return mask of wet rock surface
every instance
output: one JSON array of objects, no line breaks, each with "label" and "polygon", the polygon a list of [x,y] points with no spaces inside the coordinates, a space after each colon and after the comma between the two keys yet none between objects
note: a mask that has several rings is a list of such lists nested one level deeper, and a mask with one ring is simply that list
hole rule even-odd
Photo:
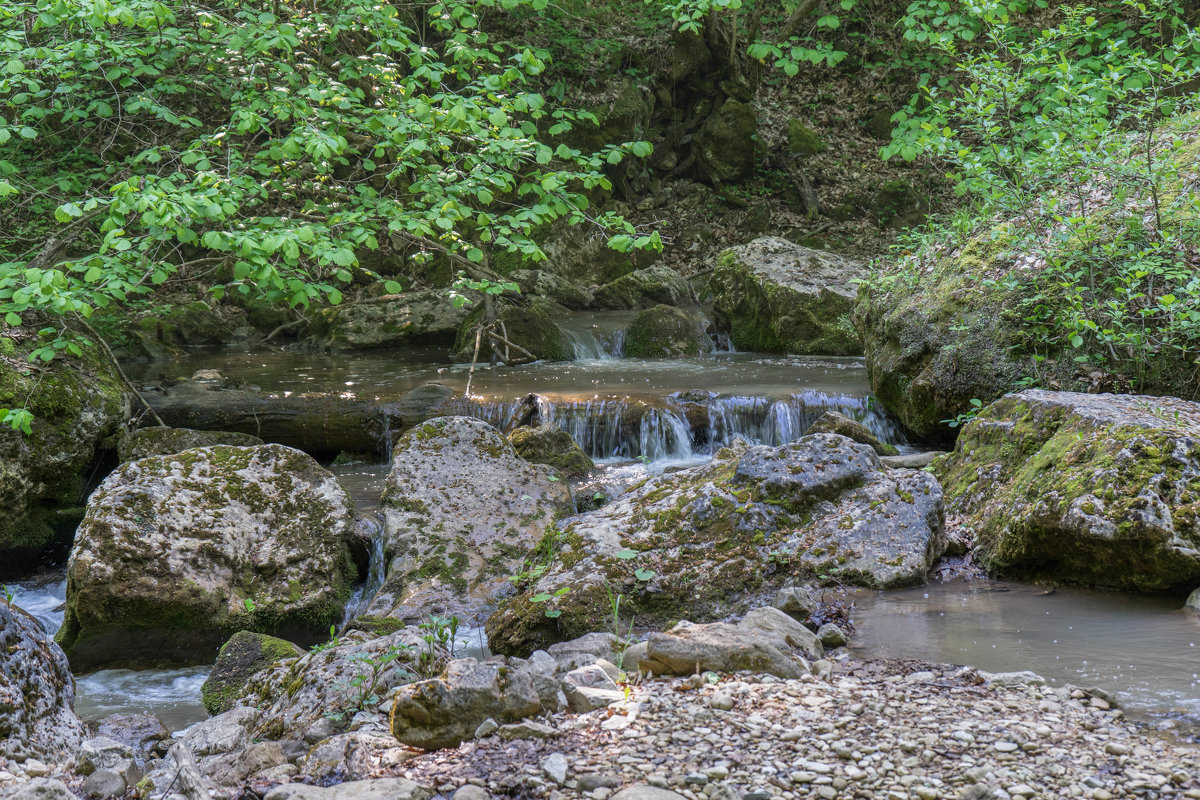
[{"label": "wet rock surface", "polygon": [[[710,464],[654,478],[599,510],[560,521],[552,534],[555,549],[538,561],[546,571],[488,621],[489,642],[495,651],[521,654],[561,639],[606,626],[611,617],[611,596],[620,591],[627,612],[646,624],[666,623],[684,617],[703,622],[722,618],[739,605],[747,608],[755,595],[800,579],[836,574],[841,581],[880,589],[919,584],[944,546],[940,487],[929,473],[884,469],[871,448],[833,434],[817,434],[780,448],[742,446],[722,450]],[[545,617],[546,608],[563,612],[555,620]],[[546,594],[553,599],[533,604],[530,597]]]},{"label": "wet rock surface", "polygon": [[340,305],[322,311],[316,316],[313,328],[314,337],[330,347],[345,349],[365,349],[419,343],[452,344],[469,310],[455,307],[448,299],[444,290],[430,289]]},{"label": "wet rock surface", "polygon": [[353,502],[334,477],[306,454],[278,445],[246,447],[215,446],[127,462],[111,474],[91,498],[68,564],[67,613],[57,637],[76,669],[209,662],[226,638],[236,630],[260,629],[313,642],[341,615],[357,573],[350,554],[354,517]]},{"label": "wet rock surface", "polygon": [[215,445],[248,446],[260,445],[264,443],[259,437],[243,433],[224,431],[204,431],[182,428],[154,427],[138,429],[125,435],[118,446],[118,457],[122,463],[156,455],[173,455],[190,449]]},{"label": "wet rock surface", "polygon": [[1146,591],[1191,590],[1200,579],[1200,404],[1169,398],[1027,390],[1005,396],[987,407],[965,427],[952,453],[937,460],[932,467],[945,486],[948,513],[956,514],[974,538],[976,556],[992,571],[1013,576],[1057,579],[1076,583]]}]

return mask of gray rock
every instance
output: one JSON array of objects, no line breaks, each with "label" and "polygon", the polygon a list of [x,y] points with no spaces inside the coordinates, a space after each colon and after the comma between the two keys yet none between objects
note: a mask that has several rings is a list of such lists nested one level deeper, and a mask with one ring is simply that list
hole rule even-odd
[{"label": "gray rock", "polygon": [[121,440],[118,446],[118,456],[121,463],[151,456],[172,455],[191,449],[216,445],[253,446],[264,444],[263,440],[256,436],[238,432],[197,430],[186,428],[174,428],[162,426],[139,429],[126,434]]},{"label": "gray rock", "polygon": [[38,778],[19,784],[6,790],[4,794],[5,800],[77,800],[76,796],[67,787],[62,781],[50,778]]},{"label": "gray rock", "polygon": [[297,783],[282,784],[270,790],[263,800],[429,800],[435,794],[433,789],[402,778],[381,778],[383,779],[351,781],[328,787],[321,787]]},{"label": "gray rock", "polygon": [[324,781],[335,775],[340,780],[355,781],[369,778],[375,764],[374,757],[381,752],[395,746],[395,741],[387,734],[360,732],[351,732],[333,736],[316,744],[301,764],[301,773],[315,780]]},{"label": "gray rock", "polygon": [[623,698],[623,694],[609,675],[599,664],[577,668],[562,677],[563,688],[571,710],[577,713],[584,713],[604,707]]},{"label": "gray rock", "polygon": [[991,673],[981,672],[980,675],[991,685],[1008,687],[1033,685],[1040,686],[1046,684],[1046,679],[1034,672],[1026,670],[1013,672]]},{"label": "gray rock", "polygon": [[621,785],[622,781],[620,777],[613,775],[593,773],[586,773],[576,776],[579,791],[584,792],[591,792],[599,788],[615,788]]},{"label": "gray rock", "polygon": [[567,431],[555,426],[545,424],[537,427],[518,427],[507,435],[519,456],[532,463],[550,466],[563,476],[573,479],[579,479],[585,477],[594,465],[593,461],[588,457]]},{"label": "gray rock", "polygon": [[220,791],[218,787],[200,771],[195,757],[187,745],[181,741],[172,745],[165,758],[155,764],[153,769],[138,784],[140,797],[162,798],[168,790],[188,800],[209,800]]},{"label": "gray rock", "polygon": [[233,447],[221,445],[132,461],[117,468],[92,495],[68,562],[67,611],[58,638],[75,669],[206,662],[232,631],[243,629],[287,630],[316,640],[338,619],[357,574],[349,550],[354,534],[354,503],[333,475],[304,453],[279,445]]},{"label": "gray rock", "polygon": [[509,274],[509,278],[518,285],[523,295],[530,297],[543,297],[571,310],[581,310],[589,306],[593,300],[592,294],[564,277],[545,270],[518,269]]},{"label": "gray rock", "polygon": [[82,743],[76,756],[75,771],[81,775],[89,775],[98,770],[112,770],[123,762],[134,759],[134,751],[130,746],[106,737],[96,737],[87,740]]},{"label": "gray rock", "polygon": [[578,668],[590,666],[602,659],[615,663],[619,656],[620,642],[614,634],[603,632],[592,632],[571,640],[551,644],[546,651],[556,661],[558,674],[562,675]]},{"label": "gray rock", "polygon": [[251,631],[238,631],[221,647],[213,667],[201,688],[201,697],[207,711],[211,714],[220,714],[230,710],[244,693],[248,682],[253,675],[281,661],[298,658],[304,654],[303,649],[286,640]]},{"label": "gray rock", "polygon": [[780,637],[792,648],[799,651],[809,659],[819,659],[824,655],[823,640],[789,615],[774,607],[763,607],[749,611],[740,622],[740,626],[767,633]]},{"label": "gray rock", "polygon": [[119,796],[125,793],[127,787],[125,779],[119,773],[106,769],[100,769],[89,775],[82,785],[81,790],[85,797],[105,799]]},{"label": "gray rock", "polygon": [[898,457],[898,451],[894,445],[882,443],[865,425],[836,411],[826,411],[807,429],[806,434],[825,433],[833,433],[844,436],[859,443],[871,446],[879,456]]},{"label": "gray rock", "polygon": [[542,762],[542,770],[552,781],[562,787],[566,783],[569,765],[565,756],[561,753],[555,752],[546,757]]},{"label": "gray rock", "polygon": [[924,451],[926,452],[904,454],[888,456],[881,456],[880,461],[885,467],[892,468],[921,469],[931,464],[937,458],[946,454],[945,451]]},{"label": "gray rock", "polygon": [[415,343],[452,344],[469,312],[468,308],[456,308],[447,298],[443,289],[428,289],[338,305],[318,312],[314,317],[313,334],[319,341],[334,348],[364,349]]},{"label": "gray rock", "polygon": [[468,658],[451,661],[440,677],[403,686],[395,693],[391,713],[392,734],[404,744],[429,750],[455,746],[471,737],[488,717],[500,722],[511,723],[542,712],[543,707],[528,671],[512,669],[501,660],[480,661]]},{"label": "gray rock", "polygon": [[802,623],[807,621],[819,608],[819,602],[806,587],[785,587],[777,591],[772,605]]},{"label": "gray rock", "polygon": [[817,636],[823,645],[830,648],[834,648],[841,647],[847,644],[849,640],[845,632],[838,625],[831,623],[825,623],[817,630]]},{"label": "gray rock", "polygon": [[931,466],[952,499],[947,508],[973,536],[975,559],[996,574],[1027,579],[1044,579],[1130,590],[1160,592],[1200,583],[1200,524],[1193,478],[1200,473],[1200,404],[1174,398],[1027,390],[1007,395],[986,407],[962,429],[954,451]]},{"label": "gray rock", "polygon": [[680,625],[666,633],[652,633],[647,640],[648,648],[647,666],[657,675],[688,675],[708,670],[723,672],[746,671],[771,674],[783,678],[798,678],[810,673],[803,659],[792,653],[790,647],[780,636],[746,627],[721,623],[711,623],[703,625]]},{"label": "gray rock", "polygon": [[561,733],[550,725],[530,720],[525,720],[520,722],[502,725],[497,732],[498,737],[505,740],[528,739],[551,739],[559,737]]},{"label": "gray rock", "polygon": [[134,759],[139,763],[144,762],[157,743],[170,738],[170,733],[158,717],[146,714],[122,714],[105,717],[98,721],[95,728],[97,736],[113,740],[132,749]]},{"label": "gray rock", "polygon": [[712,352],[714,345],[706,330],[708,326],[707,320],[695,312],[664,305],[658,305],[637,314],[626,329],[625,354],[630,357],[656,358],[681,356]]},{"label": "gray rock", "polygon": [[454,792],[452,796],[452,800],[489,800],[490,796],[486,789],[472,784],[465,784]]},{"label": "gray rock", "polygon": [[477,739],[486,737],[496,732],[500,727],[499,723],[489,717],[482,722],[476,729],[473,737]]},{"label": "gray rock", "polygon": [[672,791],[644,784],[635,784],[620,791],[611,796],[610,800],[686,800],[684,796]]},{"label": "gray rock", "polygon": [[659,304],[674,306],[688,305],[695,302],[695,295],[689,282],[677,271],[663,264],[657,264],[632,272],[598,288],[594,294],[594,303],[596,307],[610,309],[643,309]]},{"label": "gray rock", "polygon": [[1185,608],[1194,611],[1200,611],[1200,588],[1197,588],[1190,593],[1185,603]]},{"label": "gray rock", "polygon": [[63,652],[46,634],[38,621],[19,607],[0,602],[0,699],[0,757],[15,759],[37,758],[49,761],[59,760],[77,749],[84,735],[84,725],[72,710],[75,693],[75,684]]},{"label": "gray rock", "polygon": [[441,417],[422,423],[400,437],[393,452],[392,464],[381,501],[387,552],[391,562],[385,582],[365,614],[368,619],[386,618],[417,623],[432,615],[457,616],[465,623],[480,623],[511,586],[506,577],[517,572],[527,551],[538,545],[557,513],[570,507],[570,493],[566,480],[550,481],[555,470],[523,460],[504,436],[485,422],[471,417]]},{"label": "gray rock", "polygon": [[863,347],[850,319],[857,288],[853,280],[865,278],[867,269],[861,263],[824,251],[803,247],[778,237],[764,237],[724,251],[719,255],[710,285],[718,328],[728,332],[737,349],[803,354],[860,355]]},{"label": "gray rock", "polygon": [[[630,587],[623,607],[646,627],[660,627],[677,618],[681,607],[697,622],[721,619],[744,610],[755,595],[819,575],[848,584],[887,589],[920,584],[945,546],[941,487],[931,474],[908,470],[885,470],[872,449],[835,434],[816,434],[780,448],[737,446],[722,449],[711,463],[654,477],[599,509],[557,522],[556,551],[547,571],[520,596],[492,615],[487,622],[488,644],[496,652],[522,655],[563,637],[610,627],[609,587]],[[542,605],[529,602],[527,597],[542,593],[557,596],[555,603],[562,616],[547,620]],[[635,580],[634,571],[642,567],[655,573],[644,585]],[[617,556],[626,549],[638,553],[632,560]]]}]

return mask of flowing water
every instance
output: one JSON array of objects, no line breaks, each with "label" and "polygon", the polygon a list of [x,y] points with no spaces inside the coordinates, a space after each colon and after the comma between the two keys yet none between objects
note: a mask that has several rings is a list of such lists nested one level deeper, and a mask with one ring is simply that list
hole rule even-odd
[{"label": "flowing water", "polygon": [[1200,724],[1200,614],[1182,610],[1178,599],[1063,588],[1048,592],[1041,587],[995,581],[956,581],[900,591],[854,593],[852,619],[857,629],[850,649],[862,658],[909,658],[968,665],[992,672],[1033,670],[1053,684],[1069,683],[1081,687],[1099,687],[1116,693],[1128,714],[1183,718],[1191,727]]}]

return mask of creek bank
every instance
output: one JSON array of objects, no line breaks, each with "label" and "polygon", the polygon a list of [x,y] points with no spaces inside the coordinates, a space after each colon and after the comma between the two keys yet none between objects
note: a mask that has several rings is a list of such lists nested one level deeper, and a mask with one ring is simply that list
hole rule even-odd
[{"label": "creek bank", "polygon": [[953,452],[935,461],[931,468],[944,485],[948,513],[956,515],[973,538],[975,556],[993,573],[1027,579],[1044,579],[1138,591],[1190,591],[1200,584],[1200,404],[1172,398],[1027,390],[1005,396],[983,409],[962,431]]}]

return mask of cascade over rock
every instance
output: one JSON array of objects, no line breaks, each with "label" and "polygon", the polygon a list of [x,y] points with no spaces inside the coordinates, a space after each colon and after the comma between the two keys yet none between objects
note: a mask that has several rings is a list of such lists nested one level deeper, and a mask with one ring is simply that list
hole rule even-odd
[{"label": "cascade over rock", "polygon": [[305,454],[280,445],[237,447],[219,445],[125,463],[106,478],[90,500],[68,564],[67,611],[58,638],[76,670],[210,662],[229,635],[238,630],[262,630],[303,641],[315,641],[340,617],[356,576],[350,548],[355,535],[353,502],[334,476]]},{"label": "cascade over rock", "polygon": [[53,762],[72,755],[84,736],[84,726],[73,710],[75,687],[64,653],[46,634],[37,620],[18,607],[0,601],[0,757],[19,759],[34,758]]},{"label": "cascade over rock", "polygon": [[527,553],[538,543],[557,515],[572,509],[566,476],[554,468],[527,463],[500,432],[478,418],[442,417],[425,422],[404,433],[397,441],[381,504],[387,553],[391,560],[386,579],[358,626],[378,625],[379,618],[387,618],[394,628],[405,622],[421,622],[432,614],[457,616],[465,622],[479,622],[511,588],[507,577],[518,572]]},{"label": "cascade over rock", "polygon": [[740,350],[816,355],[856,355],[862,353],[862,346],[851,320],[856,288],[852,281],[866,277],[866,270],[860,263],[838,255],[801,246],[779,237],[763,237],[743,245],[727,249],[720,254],[710,284],[718,328],[729,332],[735,346]]},{"label": "cascade over rock", "polygon": [[964,427],[953,452],[938,459],[932,467],[945,487],[947,511],[958,516],[974,537],[976,555],[996,574],[1147,591],[1188,590],[1200,582],[1200,404],[1169,398],[1028,390],[1003,396]]},{"label": "cascade over rock", "polygon": [[[700,622],[718,619],[753,603],[754,596],[813,575],[836,575],[841,582],[883,589],[919,584],[944,547],[941,487],[929,473],[883,467],[871,448],[834,434],[816,434],[779,448],[738,444],[720,451],[710,464],[652,478],[600,509],[559,521],[532,559],[546,569],[488,621],[489,644],[498,652],[522,654],[555,641],[611,625],[610,593],[626,596],[621,607],[645,626],[685,617]],[[546,604],[530,602],[536,594],[555,598]],[[546,618],[547,609],[562,612],[555,620]]]}]

